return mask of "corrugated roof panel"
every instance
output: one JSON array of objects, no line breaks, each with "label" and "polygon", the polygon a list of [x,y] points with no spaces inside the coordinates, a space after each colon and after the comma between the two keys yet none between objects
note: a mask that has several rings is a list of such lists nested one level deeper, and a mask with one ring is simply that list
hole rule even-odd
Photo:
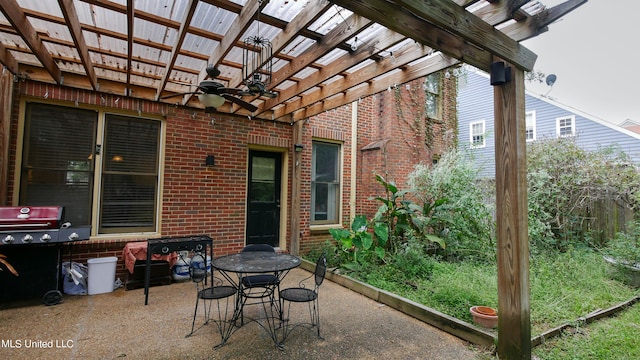
[{"label": "corrugated roof panel", "polygon": [[131,77],[131,83],[134,84],[142,86],[151,87],[155,87],[159,86],[159,81],[148,77],[140,76],[133,74]]},{"label": "corrugated roof panel", "polygon": [[281,0],[279,1],[272,1],[263,9],[263,13],[288,22],[297,16],[306,5],[309,1],[287,0]]},{"label": "corrugated roof panel", "polygon": [[49,36],[58,39],[69,41],[74,41],[68,29],[65,25],[58,24],[34,18],[29,17],[28,19],[31,24],[38,32],[43,31]]},{"label": "corrugated roof panel", "polygon": [[91,5],[87,3],[83,2],[78,2],[74,2],[74,3],[79,20],[81,24],[85,24],[95,26],[95,20]]},{"label": "corrugated roof panel", "polygon": [[341,49],[336,48],[331,51],[324,56],[318,59],[317,59],[316,63],[318,63],[322,65],[327,65],[334,61],[340,57],[347,53],[347,52]]},{"label": "corrugated roof panel", "polygon": [[127,41],[119,39],[104,35],[98,35],[97,40],[97,47],[103,50],[107,50],[107,51],[121,54],[126,55],[128,51],[127,48]]},{"label": "corrugated roof panel", "polygon": [[310,47],[316,43],[316,41],[302,36],[298,36],[284,48],[281,53],[293,56],[297,56],[301,54],[305,51]]},{"label": "corrugated roof panel", "polygon": [[177,32],[175,29],[152,22],[141,19],[136,19],[134,26],[134,36],[139,38],[158,43],[170,45],[174,45],[177,40]]},{"label": "corrugated roof panel", "polygon": [[[126,14],[114,11],[100,6],[96,6],[92,5],[91,8],[94,15],[95,24],[98,28],[105,29],[117,32],[122,34],[126,34],[128,29],[127,24],[127,18]],[[134,28],[136,27],[134,24]]]},{"label": "corrugated roof panel", "polygon": [[[210,56],[219,45],[220,43],[217,41],[188,33],[185,37],[181,49],[200,54],[206,55],[207,57]],[[199,63],[193,62],[189,65],[186,58],[185,61],[185,66],[195,66]]]},{"label": "corrugated roof panel", "polygon": [[325,13],[310,26],[308,28],[311,30],[325,35],[339,24],[345,21],[348,17],[352,15],[352,12],[346,9],[342,8],[338,6],[333,6],[328,9]]},{"label": "corrugated roof panel", "polygon": [[[154,61],[158,61],[163,63],[167,63],[169,59],[170,54],[168,51],[164,51],[156,48],[142,45],[133,43],[133,57],[139,57],[152,60]],[[124,54],[128,53],[125,49]]]},{"label": "corrugated roof panel", "polygon": [[146,74],[151,77],[161,77],[164,73],[164,67],[157,66],[145,63],[138,62],[132,60],[132,72],[142,74]]},{"label": "corrugated roof panel", "polygon": [[94,70],[96,74],[97,77],[102,78],[109,79],[115,81],[122,82],[126,82],[126,73],[109,70],[110,69],[99,68],[95,67]]},{"label": "corrugated roof panel", "polygon": [[183,18],[186,11],[189,0],[135,0],[135,9],[141,11],[153,14],[159,17],[171,19],[180,22]]},{"label": "corrugated roof panel", "polygon": [[83,31],[83,37],[85,41],[85,42],[88,47],[99,48],[99,45],[98,36],[96,33],[88,31]]},{"label": "corrugated roof panel", "polygon": [[9,33],[0,33],[1,41],[3,45],[11,47],[15,46],[16,47],[20,48],[27,49],[28,47],[24,41],[20,36]]},{"label": "corrugated roof panel", "polygon": [[304,79],[305,78],[313,75],[317,73],[319,69],[308,67],[305,68],[297,72],[294,76],[296,78]]},{"label": "corrugated roof panel", "polygon": [[25,63],[38,66],[42,66],[40,62],[34,54],[28,53],[12,51],[10,51],[10,53],[18,62]]},{"label": "corrugated roof panel", "polygon": [[200,2],[197,7],[190,26],[209,31],[221,35],[226,34],[229,29],[237,19],[238,15],[234,13],[203,2]]},{"label": "corrugated roof panel", "polygon": [[61,71],[67,72],[84,75],[86,75],[86,72],[84,67],[81,63],[72,62],[57,60],[56,62]]},{"label": "corrugated roof panel", "polygon": [[52,43],[44,43],[49,52],[55,57],[59,57],[79,60],[80,58],[76,48]]},{"label": "corrugated roof panel", "polygon": [[62,18],[63,16],[60,8],[57,1],[28,0],[19,0],[18,3],[23,8],[34,10],[42,13]]}]

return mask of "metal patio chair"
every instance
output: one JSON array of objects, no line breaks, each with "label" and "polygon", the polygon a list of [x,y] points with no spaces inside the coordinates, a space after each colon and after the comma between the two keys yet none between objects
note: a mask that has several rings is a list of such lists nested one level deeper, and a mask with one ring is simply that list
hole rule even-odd
[{"label": "metal patio chair", "polygon": [[[241,324],[244,324],[244,305],[264,304],[268,302],[272,306],[276,306],[276,310],[281,314],[278,304],[275,299],[275,295],[279,289],[280,280],[276,274],[249,274],[241,277],[240,282],[241,310],[242,308],[241,319]],[[276,253],[275,248],[267,244],[251,244],[244,247],[241,252],[263,251]],[[247,302],[249,299],[255,299],[260,301]]]},{"label": "metal patio chair", "polygon": [[[325,277],[327,265],[326,258],[324,252],[317,260],[314,273],[310,276],[300,281],[298,287],[292,287],[281,290],[279,293],[280,308],[282,309],[282,319],[285,327],[283,335],[282,342],[286,339],[293,329],[297,327],[305,327],[311,329],[316,328],[317,334],[320,339],[323,339],[320,333],[320,317],[318,301],[319,288],[323,282]],[[310,317],[310,323],[297,323],[291,326],[290,321],[290,312],[292,303],[307,303]],[[314,277],[314,285],[312,288],[304,284]]]},{"label": "metal patio chair", "polygon": [[[205,280],[208,275],[206,267],[206,259],[201,253],[196,253],[192,258],[189,267],[189,272],[191,280],[195,284],[197,292],[197,296],[193,319],[191,332],[185,336],[190,337],[196,331],[211,321],[215,323],[221,336],[221,342],[216,347],[224,345],[231,334],[235,324],[233,320],[235,314],[237,289],[233,286],[227,285],[222,285],[222,279],[211,276],[212,284],[206,285]],[[199,304],[202,299],[204,312],[204,323],[195,330],[195,325]],[[217,306],[213,309],[216,313],[216,317],[212,319],[212,304],[215,300]],[[207,307],[207,300],[209,303]]]}]

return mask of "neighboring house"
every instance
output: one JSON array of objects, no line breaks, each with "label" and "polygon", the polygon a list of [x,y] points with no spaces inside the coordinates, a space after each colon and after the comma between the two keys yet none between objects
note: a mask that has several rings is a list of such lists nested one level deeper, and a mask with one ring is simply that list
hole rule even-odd
[{"label": "neighboring house", "polygon": [[623,123],[619,124],[619,126],[626,129],[636,133],[640,133],[640,122],[635,121],[630,119],[626,119]]},{"label": "neighboring house", "polygon": [[[533,94],[525,91],[526,133],[527,143],[547,138],[574,136],[578,145],[585,150],[594,150],[615,144],[630,157],[635,164],[640,164],[640,134],[597,118],[543,96]],[[480,177],[495,177],[495,133],[493,117],[493,88],[490,84],[488,75],[480,72],[468,70],[459,82],[458,97],[458,142],[460,148],[472,148],[474,161],[480,169]]]},{"label": "neighboring house", "polygon": [[[55,204],[65,206],[66,219],[77,225],[91,225],[91,239],[64,244],[63,253],[73,253],[73,261],[84,262],[90,257],[121,256],[125,243],[163,236],[209,235],[213,238],[216,256],[237,252],[248,243],[269,243],[283,251],[289,251],[293,237],[298,238],[302,255],[331,237],[327,229],[344,226],[356,214],[373,215],[378,204],[370,197],[383,195],[383,188],[375,182],[374,172],[402,185],[415,163],[431,163],[448,145],[442,141],[446,126],[455,130],[455,96],[450,95],[455,87],[437,73],[303,120],[302,125],[208,112],[201,109],[156,102],[28,80],[14,81],[8,73],[3,73],[12,107],[10,123],[2,124],[9,131],[7,196],[11,205]],[[121,257],[117,268],[118,278],[125,275],[124,265]]]}]

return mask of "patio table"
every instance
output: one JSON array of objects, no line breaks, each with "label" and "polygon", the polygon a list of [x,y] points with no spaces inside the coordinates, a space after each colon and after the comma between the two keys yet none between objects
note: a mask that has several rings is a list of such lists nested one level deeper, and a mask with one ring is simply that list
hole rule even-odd
[{"label": "patio table", "polygon": [[[256,251],[258,252],[247,252],[228,255],[216,258],[212,260],[211,266],[220,272],[224,278],[228,280],[238,291],[234,315],[231,321],[239,328],[238,323],[238,319],[242,315],[244,304],[241,297],[243,289],[241,278],[248,274],[274,274],[278,279],[277,283],[273,284],[271,290],[273,292],[278,285],[291,269],[298,267],[301,263],[300,258],[289,254]],[[272,305],[268,310],[266,306],[263,302],[263,308],[265,312],[265,318],[261,319],[251,319],[265,329],[278,348],[282,349],[282,344],[278,339],[277,332],[281,318],[279,310],[277,308],[277,314],[273,314]],[[219,346],[223,346],[227,339],[223,339]],[[261,323],[259,320],[264,320],[266,324]]]}]

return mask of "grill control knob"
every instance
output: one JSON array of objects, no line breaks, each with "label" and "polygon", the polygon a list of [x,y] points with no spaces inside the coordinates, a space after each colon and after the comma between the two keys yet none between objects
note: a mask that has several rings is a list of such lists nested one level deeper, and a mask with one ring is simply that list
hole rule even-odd
[{"label": "grill control knob", "polygon": [[33,236],[29,234],[27,234],[22,238],[22,242],[28,244],[32,242],[33,240]]},{"label": "grill control knob", "polygon": [[12,235],[8,235],[1,241],[5,244],[10,244],[14,242],[15,240],[13,236]]},{"label": "grill control knob", "polygon": [[40,239],[43,242],[49,242],[51,239],[51,235],[49,234],[43,234]]},{"label": "grill control knob", "polygon": [[70,241],[74,241],[79,239],[79,235],[75,232],[74,232],[68,236],[68,238]]}]

